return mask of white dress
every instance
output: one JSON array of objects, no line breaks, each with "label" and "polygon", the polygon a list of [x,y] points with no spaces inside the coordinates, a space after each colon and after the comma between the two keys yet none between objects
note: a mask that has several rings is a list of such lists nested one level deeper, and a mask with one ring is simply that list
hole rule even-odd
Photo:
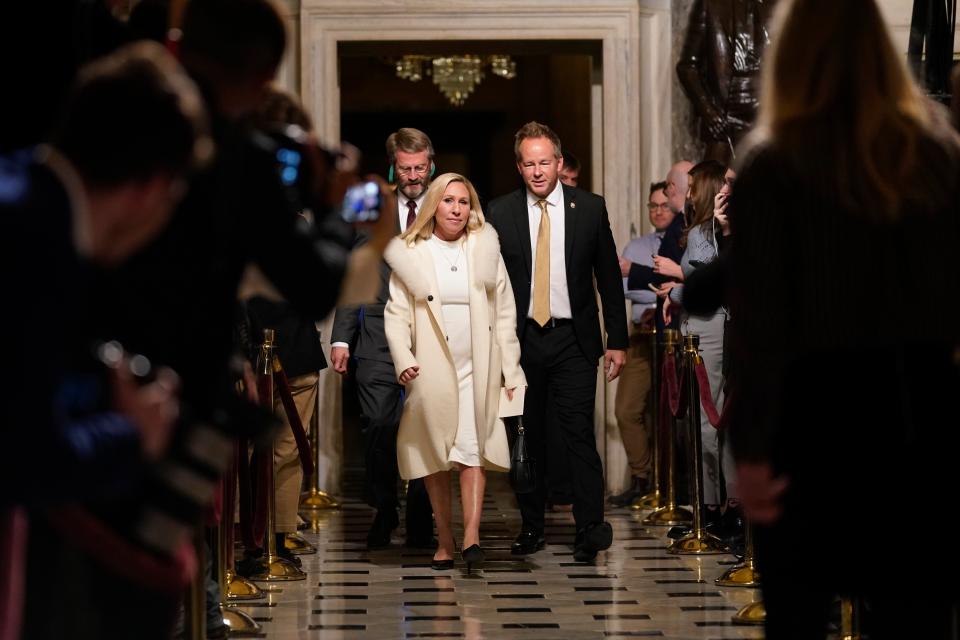
[{"label": "white dress", "polygon": [[446,241],[432,235],[426,242],[431,252],[438,284],[441,307],[448,344],[456,369],[459,393],[459,420],[454,443],[448,457],[448,462],[471,466],[483,466],[479,451],[474,402],[471,327],[470,319],[468,266],[465,251],[465,236],[457,241]]}]

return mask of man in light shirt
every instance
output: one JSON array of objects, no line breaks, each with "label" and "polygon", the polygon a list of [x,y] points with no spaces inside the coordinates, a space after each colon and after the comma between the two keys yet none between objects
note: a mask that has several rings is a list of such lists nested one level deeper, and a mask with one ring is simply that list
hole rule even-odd
[{"label": "man in light shirt", "polygon": [[[612,527],[603,518],[604,483],[602,462],[596,449],[593,421],[595,407],[597,367],[602,358],[606,380],[615,380],[624,364],[628,339],[622,283],[604,198],[560,183],[559,174],[563,166],[560,139],[548,126],[532,121],[519,129],[514,140],[517,165],[524,186],[489,203],[487,219],[499,233],[501,250],[517,303],[518,335],[521,346],[521,364],[528,381],[523,418],[532,457],[539,465],[534,492],[517,495],[522,517],[522,529],[511,548],[514,555],[531,555],[544,547],[544,516],[546,493],[543,470],[549,442],[558,438],[567,452],[574,495],[573,513],[577,529],[574,545],[574,560],[588,563],[612,543]],[[606,335],[601,331],[597,303],[599,291]]]},{"label": "man in light shirt", "polygon": [[[627,277],[623,277],[625,297],[633,302],[631,327],[627,363],[622,370],[615,400],[615,412],[631,471],[631,481],[625,491],[607,499],[611,505],[622,507],[631,505],[634,500],[646,494],[649,488],[649,477],[651,465],[650,434],[654,423],[647,426],[647,404],[652,385],[650,329],[653,329],[658,297],[652,290],[631,290],[627,289]],[[676,215],[665,192],[667,182],[651,184],[647,208],[654,231],[631,241],[624,249],[622,257],[632,263],[653,267],[653,256],[658,253],[662,237]]]}]

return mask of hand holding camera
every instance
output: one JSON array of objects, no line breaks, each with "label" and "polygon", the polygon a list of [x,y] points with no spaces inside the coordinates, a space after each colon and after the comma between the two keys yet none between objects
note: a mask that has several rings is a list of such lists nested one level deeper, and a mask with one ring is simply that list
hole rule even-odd
[{"label": "hand holding camera", "polygon": [[147,358],[141,355],[128,355],[116,341],[101,345],[98,351],[99,359],[110,371],[114,410],[130,420],[139,433],[143,455],[149,460],[156,460],[166,452],[179,414],[179,378],[173,370],[165,367],[154,369]]}]

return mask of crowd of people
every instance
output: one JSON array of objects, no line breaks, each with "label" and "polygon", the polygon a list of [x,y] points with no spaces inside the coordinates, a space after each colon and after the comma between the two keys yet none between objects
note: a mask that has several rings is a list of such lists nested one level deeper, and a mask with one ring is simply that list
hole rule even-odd
[{"label": "crowd of people", "polygon": [[[852,531],[898,504],[937,514],[951,497],[951,458],[959,444],[949,400],[959,390],[960,276],[951,256],[960,239],[960,142],[943,111],[923,96],[896,53],[874,0],[783,0],[764,56],[759,122],[738,147],[736,163],[678,161],[646,191],[651,232],[633,239],[618,254],[604,198],[576,186],[581,166],[550,126],[533,120],[517,129],[513,153],[521,187],[497,198],[477,193],[468,176],[437,169],[433,142],[423,130],[402,127],[385,140],[388,180],[375,179],[377,221],[351,226],[338,214],[345,189],[359,179],[347,157],[320,147],[298,99],[271,86],[287,45],[283,18],[270,0],[195,0],[186,6],[175,44],[136,40],[82,67],[59,120],[42,144],[0,156],[0,254],[21,312],[2,315],[15,367],[5,367],[2,429],[10,456],[0,470],[0,638],[172,638],[189,579],[212,568],[197,565],[191,546],[198,521],[233,523],[234,504],[221,505],[223,472],[250,453],[236,442],[271,443],[276,475],[276,548],[289,560],[302,484],[298,436],[316,408],[318,372],[327,366],[315,324],[335,309],[330,356],[334,372],[355,376],[364,445],[365,499],[377,511],[365,540],[371,550],[388,546],[401,523],[398,479],[406,480],[405,546],[433,551],[432,569],[481,568],[485,559],[480,526],[488,472],[508,472],[519,426],[538,473],[516,496],[521,524],[510,553],[531,556],[546,546],[545,511],[558,503],[572,504],[575,561],[589,563],[615,542],[604,506],[629,507],[653,490],[651,391],[664,328],[698,336],[710,402],[723,416],[721,429],[700,411],[700,488],[706,529],[733,547],[741,543],[747,521],[755,526],[769,638],[824,638],[835,594],[865,597],[876,638],[945,637],[956,630],[957,598],[950,589],[929,595],[883,575],[886,538]],[[618,383],[615,408],[631,477],[624,491],[610,496],[593,432],[598,378]],[[264,407],[253,371],[264,329],[274,329],[293,404]],[[245,535],[245,555],[236,570],[248,574],[271,545]],[[460,482],[463,539],[454,539],[452,471]],[[947,557],[917,570],[922,581],[959,568]],[[209,635],[223,634],[214,579]],[[241,517],[252,508],[241,484]]]}]

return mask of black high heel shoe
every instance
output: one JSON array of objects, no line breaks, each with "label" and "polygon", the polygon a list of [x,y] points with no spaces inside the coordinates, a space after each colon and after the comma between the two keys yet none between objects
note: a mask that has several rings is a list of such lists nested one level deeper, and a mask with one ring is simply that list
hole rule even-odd
[{"label": "black high heel shoe", "polygon": [[485,555],[479,544],[475,544],[461,551],[461,556],[465,563],[466,563],[468,576],[471,572],[473,564],[480,565],[485,561]]},{"label": "black high heel shoe", "polygon": [[454,568],[454,559],[446,559],[444,560],[432,560],[431,565],[432,570],[449,570]]}]

